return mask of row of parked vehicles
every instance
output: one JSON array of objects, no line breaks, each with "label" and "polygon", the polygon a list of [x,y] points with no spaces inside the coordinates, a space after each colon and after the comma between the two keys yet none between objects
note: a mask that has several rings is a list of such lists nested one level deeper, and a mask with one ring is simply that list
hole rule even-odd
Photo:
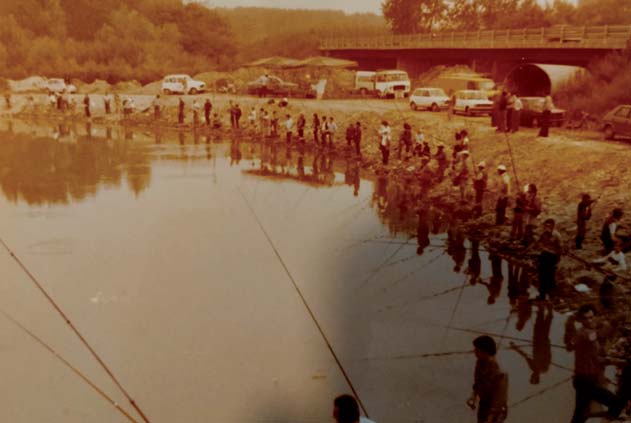
[{"label": "row of parked vehicles", "polygon": [[[493,102],[489,98],[489,91],[484,90],[460,90],[455,92],[451,99],[442,88],[418,88],[411,94],[409,103],[412,110],[423,110],[438,111],[447,109],[453,100],[453,112],[457,114],[463,114],[468,116],[483,115],[490,115],[493,111]],[[520,97],[522,102],[523,108],[520,114],[520,125],[526,126],[537,127],[540,125],[545,100],[541,97]],[[565,111],[561,109],[555,108],[551,110],[550,119],[551,126],[562,126],[565,116]]]}]

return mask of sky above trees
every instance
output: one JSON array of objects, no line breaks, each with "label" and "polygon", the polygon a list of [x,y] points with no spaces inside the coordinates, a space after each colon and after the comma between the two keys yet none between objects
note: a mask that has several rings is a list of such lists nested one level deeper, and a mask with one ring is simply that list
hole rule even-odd
[{"label": "sky above trees", "polygon": [[[341,10],[347,13],[368,12],[381,14],[381,5],[383,0],[346,0],[342,1],[338,0],[206,0],[207,5],[219,7],[241,7],[245,6],[252,7],[272,7],[277,8],[308,9],[326,9]],[[543,6],[546,4],[546,0],[537,0],[537,2]],[[570,0],[570,3],[576,4],[576,0]]]}]

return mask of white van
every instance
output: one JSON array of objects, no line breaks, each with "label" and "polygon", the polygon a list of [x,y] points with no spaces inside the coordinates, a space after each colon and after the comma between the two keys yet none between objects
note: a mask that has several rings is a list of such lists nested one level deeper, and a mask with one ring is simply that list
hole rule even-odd
[{"label": "white van", "polygon": [[179,74],[177,75],[168,75],[163,78],[161,89],[162,93],[166,95],[175,94],[189,94],[193,95],[205,91],[206,87],[204,82],[192,79],[189,75],[183,74]]},{"label": "white van", "polygon": [[375,92],[375,78],[376,72],[372,71],[357,71],[355,75],[355,92],[356,92],[362,95],[366,95],[371,94]]},{"label": "white van", "polygon": [[375,76],[375,90],[379,98],[386,98],[390,97],[395,98],[409,97],[411,89],[411,85],[409,77],[405,71],[397,70],[385,70],[381,71],[378,71]]}]

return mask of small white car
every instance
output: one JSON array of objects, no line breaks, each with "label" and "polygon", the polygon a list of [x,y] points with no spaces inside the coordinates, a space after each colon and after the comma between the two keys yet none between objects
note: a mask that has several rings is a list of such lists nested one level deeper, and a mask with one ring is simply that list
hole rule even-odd
[{"label": "small white car", "polygon": [[66,84],[63,78],[51,78],[47,80],[45,86],[45,90],[51,93],[76,93],[77,89],[73,84]]},{"label": "small white car", "polygon": [[417,88],[410,97],[410,109],[415,110],[424,109],[433,111],[437,111],[448,108],[449,102],[449,98],[441,88]]},{"label": "small white car", "polygon": [[454,94],[456,101],[455,100],[454,111],[456,113],[463,113],[470,116],[477,114],[491,114],[493,109],[493,102],[488,99],[488,94],[486,91],[474,90],[461,90]]},{"label": "small white car", "polygon": [[161,89],[162,93],[166,95],[175,94],[190,94],[192,95],[206,91],[206,86],[204,82],[192,79],[189,75],[183,74],[178,74],[176,75],[168,75],[163,78]]}]

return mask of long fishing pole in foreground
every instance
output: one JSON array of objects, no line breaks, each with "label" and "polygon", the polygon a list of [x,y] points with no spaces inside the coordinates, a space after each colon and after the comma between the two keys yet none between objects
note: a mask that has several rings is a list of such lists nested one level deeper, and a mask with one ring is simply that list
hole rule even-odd
[{"label": "long fishing pole in foreground", "polygon": [[0,242],[20,267],[63,319],[100,365],[134,408],[141,417],[145,423],[151,423],[144,413],[140,408],[135,401],[124,388],[109,368],[98,354],[75,326],[69,318],[44,288],[43,286],[28,269],[14,252],[10,248],[0,236]]},{"label": "long fishing pole in foreground", "polygon": [[2,314],[17,327],[52,354],[86,383],[111,405],[117,409],[122,414],[132,423],[139,423],[131,415],[109,396],[90,379],[80,370],[69,362],[48,344],[38,336],[6,312],[0,309],[0,313]]},{"label": "long fishing pole in foreground", "polygon": [[370,417],[347,373],[320,324],[299,287],[293,276],[289,270],[282,257],[253,209],[242,190],[239,187],[239,191],[247,207],[253,216],[258,225],[276,256],[281,265],[285,271],[298,295],[319,332],[326,345],[357,401],[362,410],[367,417]]}]

